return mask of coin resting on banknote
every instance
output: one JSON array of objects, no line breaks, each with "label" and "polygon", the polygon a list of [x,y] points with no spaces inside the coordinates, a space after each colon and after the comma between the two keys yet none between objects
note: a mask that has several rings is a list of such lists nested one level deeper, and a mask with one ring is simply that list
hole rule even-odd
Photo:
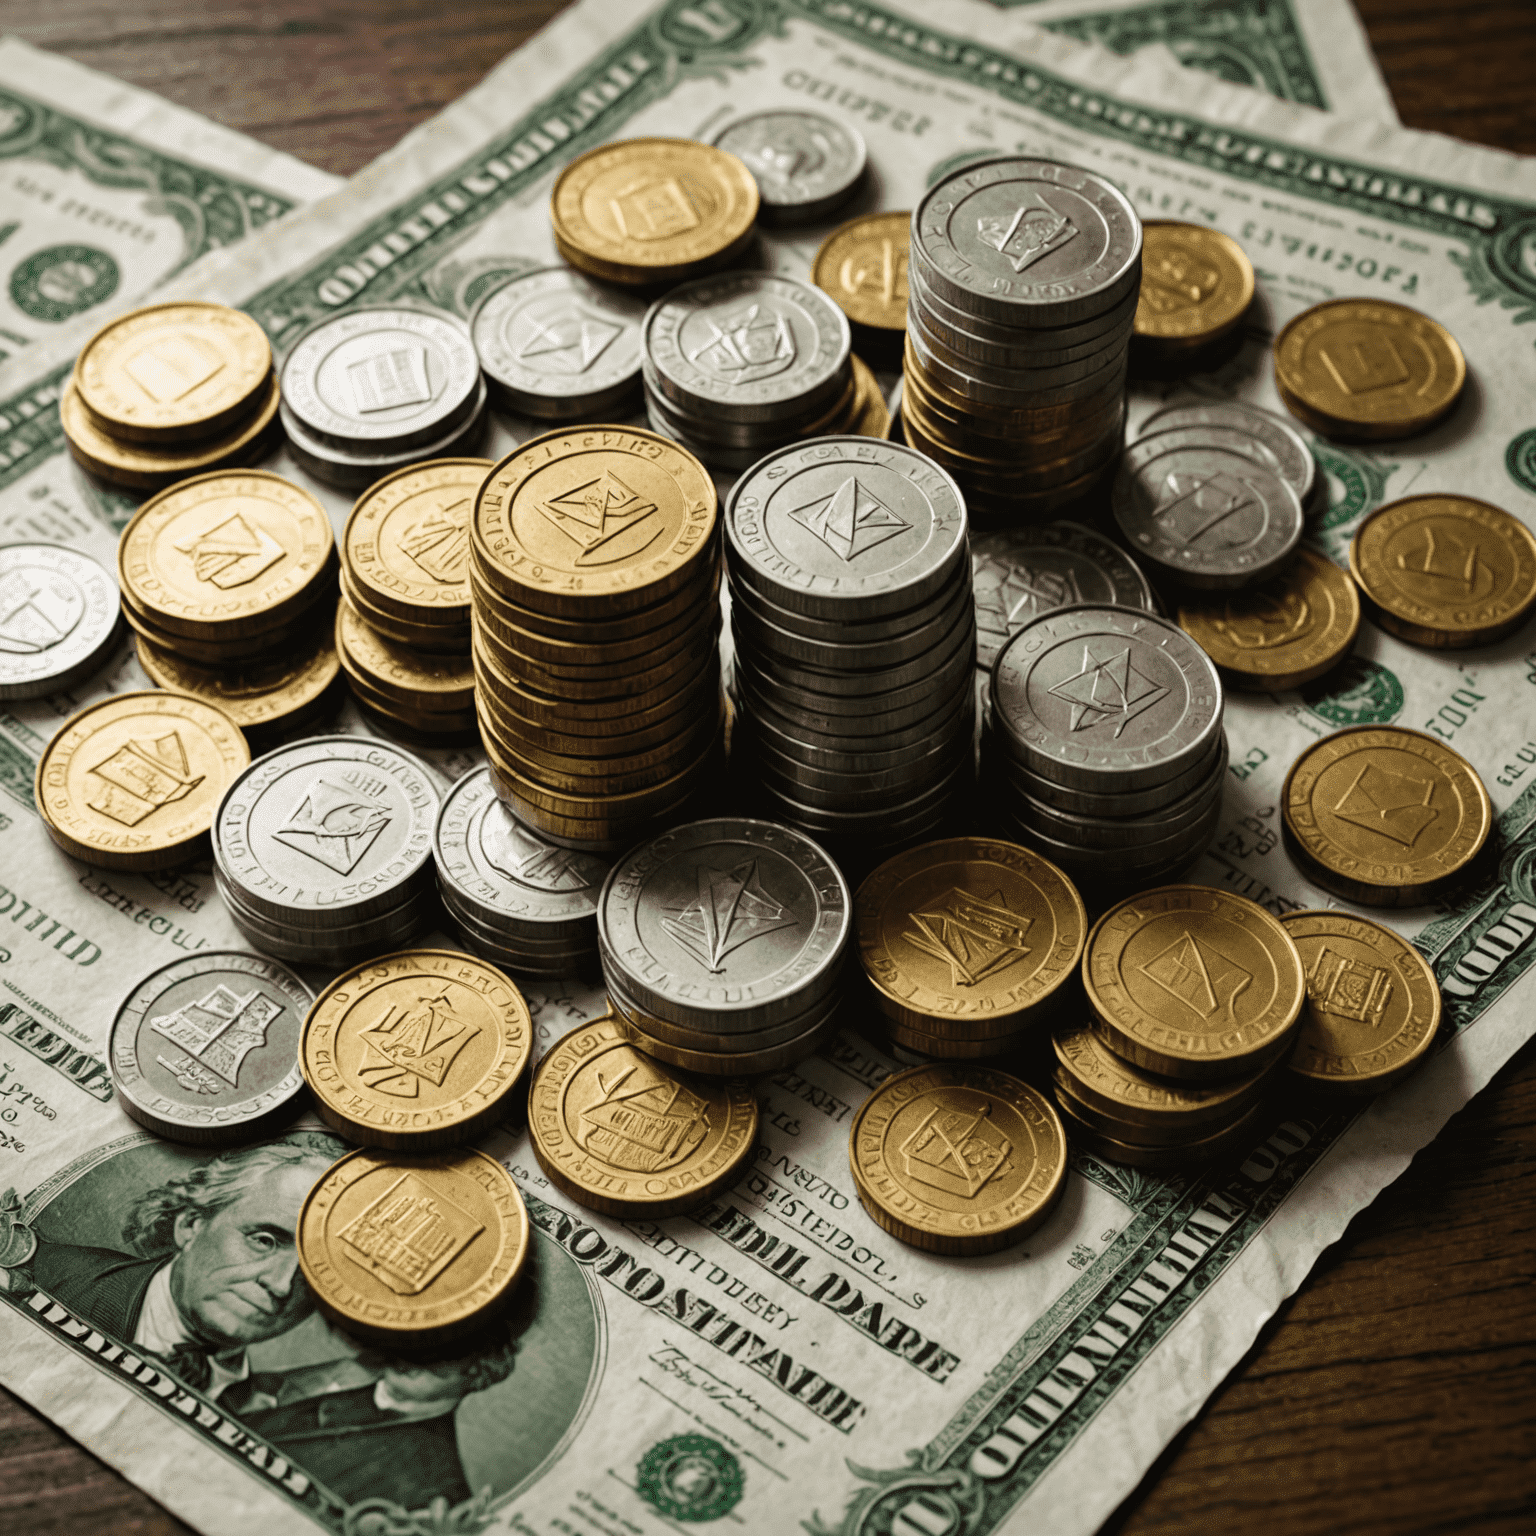
[{"label": "coin resting on banknote", "polygon": [[1147,220],[1144,225],[1143,271],[1134,323],[1134,334],[1140,343],[1154,347],[1162,356],[1177,356],[1219,341],[1240,324],[1255,294],[1255,276],[1251,262],[1237,241],[1220,231],[1204,226],[1165,220]]}]

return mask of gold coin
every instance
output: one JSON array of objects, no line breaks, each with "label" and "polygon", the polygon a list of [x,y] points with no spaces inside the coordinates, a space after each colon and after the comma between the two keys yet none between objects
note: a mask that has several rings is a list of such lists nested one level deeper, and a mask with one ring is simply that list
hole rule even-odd
[{"label": "gold coin", "polygon": [[1206,1139],[1223,1131],[1248,1111],[1246,1104],[1219,1121],[1194,1128],[1178,1124],[1149,1125],[1127,1121],[1106,1112],[1078,1094],[1076,1081],[1069,1074],[1058,1069],[1052,1076],[1051,1085],[1055,1100],[1069,1128],[1079,1123],[1099,1135],[1132,1145],[1152,1148],[1185,1147],[1192,1141]]},{"label": "gold coin", "polygon": [[1180,626],[1203,648],[1233,686],[1278,693],[1298,688],[1331,670],[1353,651],[1361,619],[1360,597],[1353,581],[1322,555],[1303,545],[1290,569],[1252,588],[1213,597],[1182,599],[1177,613]]},{"label": "gold coin", "polygon": [[295,1245],[301,1270],[321,1313],[342,1328],[377,1343],[415,1348],[447,1343],[468,1334],[501,1311],[511,1299],[529,1253],[531,1233],[526,1209],[510,1174],[500,1162],[474,1149],[409,1155],[363,1150],[353,1151],[334,1164],[314,1185],[299,1212]]},{"label": "gold coin", "polygon": [[103,433],[132,441],[161,444],[213,437],[255,409],[272,382],[273,357],[266,335],[254,320],[237,310],[207,302],[162,303],[137,309],[108,322],[81,348],[73,379],[84,408]]},{"label": "gold coin", "polygon": [[533,1023],[518,987],[493,966],[460,952],[417,948],[366,962],[342,974],[318,997],[305,1022],[300,1064],[323,1120],[353,1140],[373,1146],[423,1150],[470,1142],[507,1114],[531,1053]]},{"label": "gold coin", "polygon": [[963,837],[928,843],[885,861],[860,885],[854,901],[854,916],[860,957],[881,1011],[907,1030],[945,1038],[978,1040],[1016,1033],[1031,1016],[1038,1017],[1072,981],[1081,959],[1088,926],[1085,907],[1075,886],[1055,865],[1025,848],[1007,842]]},{"label": "gold coin", "polygon": [[462,655],[468,652],[471,641],[471,628],[467,616],[462,623],[439,624],[406,620],[375,606],[366,599],[352,580],[346,566],[342,565],[339,572],[340,592],[371,629],[395,644],[434,655]]},{"label": "gold coin", "polygon": [[275,376],[271,378],[265,395],[255,406],[253,415],[234,424],[216,438],[182,446],[155,446],[115,439],[100,429],[86,411],[73,381],[67,385],[60,406],[62,423],[72,456],[89,472],[111,483],[128,489],[159,490],[191,476],[259,456],[265,450],[267,437],[277,417],[281,393]]},{"label": "gold coin", "polygon": [[186,480],[146,501],[123,530],[118,551],[119,582],[130,602],[153,618],[158,628],[193,639],[222,641],[258,635],[279,625],[313,601],[330,568],[334,542],[326,510],[310,493],[277,475],[261,470],[221,470]]},{"label": "gold coin", "polygon": [[1376,1094],[1408,1074],[1428,1053],[1441,1019],[1442,999],[1432,967],[1415,947],[1378,923],[1337,910],[1291,912],[1282,919],[1302,957],[1307,977],[1308,1003],[1288,1071],[1309,1086],[1352,1096]]},{"label": "gold coin", "polygon": [[37,766],[34,789],[37,806],[54,841],[72,856],[102,868],[145,871],[174,867],[203,854],[215,811],[227,787],[252,759],[244,736],[226,711],[186,695],[147,690],[113,695],[86,707],[68,719],[45,748]]},{"label": "gold coin", "polygon": [[879,384],[873,373],[862,359],[854,355],[851,360],[858,389],[853,418],[848,430],[855,435],[884,438],[890,429],[891,417]]},{"label": "gold coin", "polygon": [[1381,299],[1336,299],[1317,304],[1286,324],[1275,342],[1275,378],[1285,403],[1309,425],[1329,434],[1376,439],[1402,437],[1427,429],[1451,410],[1465,385],[1466,363],[1456,339],[1434,320],[1406,306]]},{"label": "gold coin", "polygon": [[1268,1107],[1262,1099],[1254,1104],[1233,1123],[1208,1136],[1173,1146],[1130,1142],[1101,1133],[1077,1112],[1074,1099],[1058,1091],[1057,1104],[1065,1120],[1073,1144],[1107,1161],[1152,1172],[1174,1172],[1199,1166],[1239,1149],[1256,1134]]},{"label": "gold coin", "polygon": [[1516,517],[1489,503],[1453,493],[1431,493],[1405,498],[1377,509],[1361,523],[1350,544],[1350,569],[1382,627],[1413,643],[1445,649],[1491,644],[1522,626],[1536,604],[1536,538]]},{"label": "gold coin", "polygon": [[551,216],[556,242],[567,259],[593,274],[620,283],[649,284],[697,275],[729,259],[751,236],[759,206],[758,186],[744,163],[726,151],[688,139],[638,138],[602,144],[571,161],[558,177],[551,196]]},{"label": "gold coin", "polygon": [[335,623],[335,644],[343,666],[398,705],[417,710],[467,710],[473,708],[475,679],[469,656],[443,656],[422,654],[389,641],[366,623],[344,596],[338,605]]},{"label": "gold coin", "polygon": [[986,1038],[968,1039],[935,1036],[909,1029],[882,1017],[873,1021],[872,1038],[887,1040],[909,1051],[918,1052],[927,1057],[950,1061],[988,1061],[1012,1055],[1019,1049],[1025,1032]]},{"label": "gold coin", "polygon": [[1303,971],[1297,950],[1278,919],[1248,899],[1198,885],[1167,885],[1129,897],[1107,911],[1090,932],[1081,968],[1097,1031],[1114,1053],[1149,1071],[1182,1079],[1208,1081],[1250,1075],[1279,1054],[1299,1019],[1305,996]]},{"label": "gold coin", "polygon": [[906,328],[908,301],[908,261],[910,242],[911,212],[902,211],[870,214],[853,219],[832,232],[816,252],[811,269],[812,281],[835,300],[852,322],[882,331],[899,332]]},{"label": "gold coin", "polygon": [[280,658],[305,646],[319,632],[329,637],[332,630],[331,613],[323,586],[315,594],[316,600],[294,615],[292,619],[250,638],[236,637],[227,640],[199,641],[165,630],[152,621],[123,593],[122,606],[125,620],[135,634],[161,650],[198,665],[222,669],[238,669],[264,659]]},{"label": "gold coin", "polygon": [[1284,832],[1307,877],[1323,888],[1367,905],[1402,906],[1420,904],[1469,865],[1485,844],[1492,826],[1491,802],[1479,776],[1464,758],[1434,737],[1399,727],[1356,726],[1340,730],[1303,751],[1289,770],[1281,795]]},{"label": "gold coin", "polygon": [[1061,1122],[1050,1102],[1032,1087],[1006,1073],[990,1069],[935,1065],[909,1068],[886,1079],[863,1104],[854,1119],[850,1137],[850,1162],[859,1197],[875,1223],[902,1241],[929,1252],[956,1255],[991,1253],[1017,1242],[1044,1222],[1064,1191],[1068,1152]]},{"label": "gold coin", "polygon": [[1174,221],[1150,220],[1143,222],[1144,239],[1141,283],[1133,327],[1135,337],[1181,348],[1206,345],[1229,333],[1241,320],[1255,296],[1255,270],[1241,246],[1229,236],[1206,226]]},{"label": "gold coin", "polygon": [[551,1182],[579,1203],[612,1216],[667,1217],[696,1209],[735,1180],[755,1152],[760,1114],[754,1093],[742,1081],[687,1075],[637,1051],[612,1016],[592,1020],[562,1037],[540,1061],[530,1086],[529,1127],[535,1156]]},{"label": "gold coin", "polygon": [[342,536],[340,556],[358,595],[373,605],[408,622],[469,624],[469,520],[476,492],[494,464],[489,459],[465,458],[436,460],[399,470],[372,485],[355,503]]}]

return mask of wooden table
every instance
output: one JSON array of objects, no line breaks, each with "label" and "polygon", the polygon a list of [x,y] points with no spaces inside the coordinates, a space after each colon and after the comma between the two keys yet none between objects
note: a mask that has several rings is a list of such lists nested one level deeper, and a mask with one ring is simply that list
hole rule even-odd
[{"label": "wooden table", "polygon": [[[1116,1536],[1251,1531],[1260,1536],[1332,1532],[1531,1532],[1536,1529],[1536,1042],[1532,1042],[1351,1227],[1109,1524]],[[336,173],[351,174],[476,83],[493,64],[563,7],[555,0],[205,0],[7,0],[0,24],[28,40],[130,81]],[[1536,26],[1529,0],[1357,0],[1404,123],[1536,155],[1536,103],[1531,82]],[[29,1536],[181,1536],[188,1528],[0,1388],[0,1532]]]}]

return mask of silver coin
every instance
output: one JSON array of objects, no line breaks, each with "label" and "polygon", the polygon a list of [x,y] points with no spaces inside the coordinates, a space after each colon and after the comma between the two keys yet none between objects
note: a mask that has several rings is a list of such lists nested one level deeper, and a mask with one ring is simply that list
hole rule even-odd
[{"label": "silver coin", "polygon": [[1141,423],[1138,438],[1183,428],[1220,428],[1248,434],[1270,451],[1276,468],[1297,493],[1305,510],[1309,510],[1320,480],[1316,459],[1304,438],[1289,423],[1269,411],[1242,402],[1230,400],[1168,406],[1156,411]]},{"label": "silver coin", "polygon": [[470,320],[470,330],[480,363],[502,400],[514,410],[542,419],[568,420],[638,390],[641,364],[641,325],[647,306],[626,294],[599,286],[568,267],[538,270],[515,278],[483,297]]},{"label": "silver coin", "polygon": [[297,1109],[305,1089],[297,1055],[305,1019],[314,999],[310,990],[284,967],[260,955],[212,949],[185,956],[159,968],[140,980],[118,1008],[108,1034],[108,1054],[114,1088],[124,1110],[135,1120],[167,1139],[201,1145],[234,1144],[252,1139],[258,1128],[273,1124]]},{"label": "silver coin", "polygon": [[115,579],[96,561],[65,546],[49,543],[20,542],[0,545],[0,701],[24,700],[66,690],[89,676],[106,662],[119,636],[122,619],[119,590]]},{"label": "silver coin", "polygon": [[648,1009],[681,1024],[697,1024],[722,1034],[768,1028],[802,1011],[810,999],[823,994],[841,963],[851,922],[851,896],[842,874],[815,842],[785,827],[746,818],[719,818],[676,827],[625,855],[613,866],[599,898],[599,933],[606,960],[614,961],[620,984]]},{"label": "silver coin", "polygon": [[1187,586],[1204,590],[1231,590],[1256,584],[1281,571],[1295,555],[1305,526],[1301,502],[1294,488],[1274,469],[1268,449],[1249,434],[1224,428],[1204,427],[1164,431],[1131,444],[1124,450],[1111,494],[1115,520],[1127,544],[1158,571]]},{"label": "silver coin", "polygon": [[813,805],[808,799],[776,789],[767,791],[779,804],[783,817],[819,835],[846,841],[867,850],[867,839],[881,839],[888,843],[903,840],[942,822],[952,812],[956,795],[969,785],[974,775],[973,765],[965,760],[945,779],[900,804],[849,811],[829,810]]},{"label": "silver coin", "polygon": [[[906,802],[949,779],[963,755],[971,752],[971,731],[967,728],[963,733],[904,756],[897,767],[848,774],[832,768],[812,767],[776,756],[755,740],[751,770],[766,784],[815,807],[831,811],[865,811],[879,802]],[[751,736],[749,717],[746,735]]]},{"label": "silver coin", "polygon": [[1097,343],[1103,345],[1114,334],[1132,323],[1140,294],[1134,290],[1115,305],[1088,319],[1068,324],[1044,326],[1006,324],[954,304],[935,291],[918,268],[909,271],[909,287],[923,323],[933,322],[942,327],[949,327],[988,346],[1009,352],[1055,355]]},{"label": "silver coin", "polygon": [[811,429],[832,414],[839,414],[840,403],[851,408],[854,398],[851,364],[846,364],[837,375],[834,388],[825,397],[820,394],[786,409],[769,421],[746,423],[725,419],[706,406],[702,410],[682,405],[667,396],[655,371],[647,367],[643,372],[647,408],[668,420],[676,431],[725,448],[768,450],[796,436],[811,436]]},{"label": "silver coin", "polygon": [[984,365],[956,359],[948,361],[938,355],[918,329],[908,330],[907,337],[913,357],[935,384],[965,400],[1023,412],[1031,412],[1113,393],[1128,368],[1128,348],[1114,347],[1092,359],[1092,366],[1074,364],[1037,378],[1018,369],[989,369]]},{"label": "silver coin", "polygon": [[1110,332],[1078,344],[1051,350],[991,342],[932,314],[921,300],[914,299],[909,310],[909,330],[918,332],[929,351],[954,360],[957,365],[975,364],[983,368],[1020,371],[1028,378],[1038,379],[1048,370],[1064,370],[1075,366],[1084,371],[1081,365],[1127,349],[1133,332],[1134,311]]},{"label": "silver coin", "polygon": [[397,748],[367,737],[321,736],[288,743],[261,757],[228,788],[213,819],[213,847],[216,866],[247,906],[270,921],[318,930],[356,924],[393,909],[429,865],[440,798],[431,773],[419,760]]},{"label": "silver coin", "polygon": [[994,763],[1010,786],[1040,802],[1065,811],[1098,816],[1132,816],[1155,811],[1174,803],[1206,781],[1226,749],[1226,738],[1223,730],[1212,744],[1210,751],[1185,772],[1142,789],[1099,794],[1062,785],[1054,780],[1034,774],[1008,756],[1000,737],[993,735],[986,737],[985,750],[995,752]]},{"label": "silver coin", "polygon": [[[750,716],[754,729],[781,755],[811,766],[824,764],[849,769],[853,761],[866,760],[879,767],[890,766],[905,753],[947,729],[959,729],[962,721],[973,721],[974,699],[962,690],[942,690],[943,702],[907,725],[888,730],[848,731],[822,730],[805,723],[805,717],[785,712],[766,701],[748,685],[737,684],[738,717]],[[874,717],[883,723],[886,717]]]},{"label": "silver coin", "polygon": [[828,401],[845,380],[852,341],[847,317],[826,293],[800,279],[762,272],[718,274],[681,284],[652,306],[643,323],[644,353],[661,392],[679,407],[737,423],[770,422],[820,400]]},{"label": "silver coin", "polygon": [[977,635],[977,666],[989,669],[1005,641],[1036,616],[1060,607],[1085,604],[1114,605],[1156,611],[1155,599],[1143,573],[1118,546],[1086,527],[1065,519],[1047,524],[973,533],[970,542]]},{"label": "silver coin", "polygon": [[863,138],[855,129],[824,114],[802,109],[777,109],[755,113],[730,123],[715,136],[713,144],[739,157],[752,173],[760,193],[760,217],[764,222],[783,224],[809,222],[826,215],[853,195],[864,173],[867,153]]},{"label": "silver coin", "polygon": [[870,619],[820,619],[782,607],[743,578],[748,574],[740,566],[731,585],[731,604],[743,603],[780,628],[806,639],[851,642],[865,642],[902,636],[920,628],[949,608],[959,590],[970,591],[969,571],[962,561],[943,588],[921,605],[886,616]]},{"label": "silver coin", "polygon": [[1204,852],[1221,819],[1222,804],[1219,798],[1200,821],[1188,830],[1155,842],[1139,842],[1134,849],[1087,849],[1026,826],[1012,819],[1022,841],[1058,864],[1077,880],[1111,886],[1146,885],[1186,867]]},{"label": "silver coin", "polygon": [[928,190],[913,213],[911,259],[935,291],[956,305],[1006,323],[1059,325],[1096,315],[1118,303],[1138,287],[1142,241],[1141,223],[1126,195],[1096,173],[1060,163],[1012,156],[963,165]]},{"label": "silver coin", "polygon": [[1008,736],[1009,750],[1036,774],[1099,793],[1137,789],[1170,778],[1207,753],[1221,729],[1224,692],[1212,661],[1178,627],[1147,611],[1085,604],[1058,609],[1033,620],[1007,642],[994,663],[991,690],[994,726]]},{"label": "silver coin", "polygon": [[356,923],[321,928],[304,922],[280,922],[250,907],[216,867],[214,881],[233,919],[258,946],[292,959],[399,947],[405,939],[419,932],[437,916],[437,897],[432,885],[418,881],[408,887],[398,905]]},{"label": "silver coin", "polygon": [[314,324],[297,339],[280,365],[280,385],[284,403],[314,436],[346,451],[374,449],[391,454],[442,438],[473,412],[482,372],[467,325],[445,312],[402,306],[363,306],[330,316]]}]

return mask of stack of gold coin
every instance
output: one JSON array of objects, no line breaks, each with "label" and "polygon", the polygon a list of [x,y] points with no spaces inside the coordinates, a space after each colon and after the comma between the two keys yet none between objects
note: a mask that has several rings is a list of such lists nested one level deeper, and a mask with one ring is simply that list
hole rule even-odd
[{"label": "stack of gold coin", "polygon": [[471,522],[470,585],[478,720],[494,783],[519,819],[555,842],[593,852],[615,852],[680,819],[710,785],[723,748],[724,707],[720,684],[718,503],[713,479],[694,456],[659,434],[614,426],[535,438],[494,467],[478,494]]},{"label": "stack of gold coin", "polygon": [[1306,996],[1303,961],[1285,926],[1256,903],[1212,888],[1175,884],[1140,893],[1107,910],[1089,936],[1081,967],[1090,1010],[1091,1043],[1082,1029],[1067,1028],[1056,1039],[1055,1095],[1075,1142],[1102,1158],[1148,1169],[1173,1170],[1191,1166],[1239,1145],[1262,1118],[1264,1082],[1295,1044]]},{"label": "stack of gold coin", "polygon": [[1192,367],[1207,363],[1213,351],[1231,338],[1249,308],[1255,293],[1255,270],[1241,246],[1228,235],[1206,226],[1167,220],[1145,220],[1141,284],[1133,324],[1133,349],[1140,362],[1161,366]]},{"label": "stack of gold coin", "polygon": [[154,491],[217,468],[252,462],[266,451],[277,432],[279,393],[270,345],[259,324],[241,312],[212,302],[182,302],[145,306],[105,324],[82,348],[59,408],[71,454],[84,469],[103,480],[123,488]]},{"label": "stack of gold coin", "polygon": [[853,905],[861,963],[885,1032],[896,1046],[937,1058],[985,1058],[1011,1051],[1078,1001],[1077,972],[1088,930],[1085,907],[1073,883],[1054,865],[1021,846],[982,838],[956,838],[912,848],[881,865],[860,886]]}]

